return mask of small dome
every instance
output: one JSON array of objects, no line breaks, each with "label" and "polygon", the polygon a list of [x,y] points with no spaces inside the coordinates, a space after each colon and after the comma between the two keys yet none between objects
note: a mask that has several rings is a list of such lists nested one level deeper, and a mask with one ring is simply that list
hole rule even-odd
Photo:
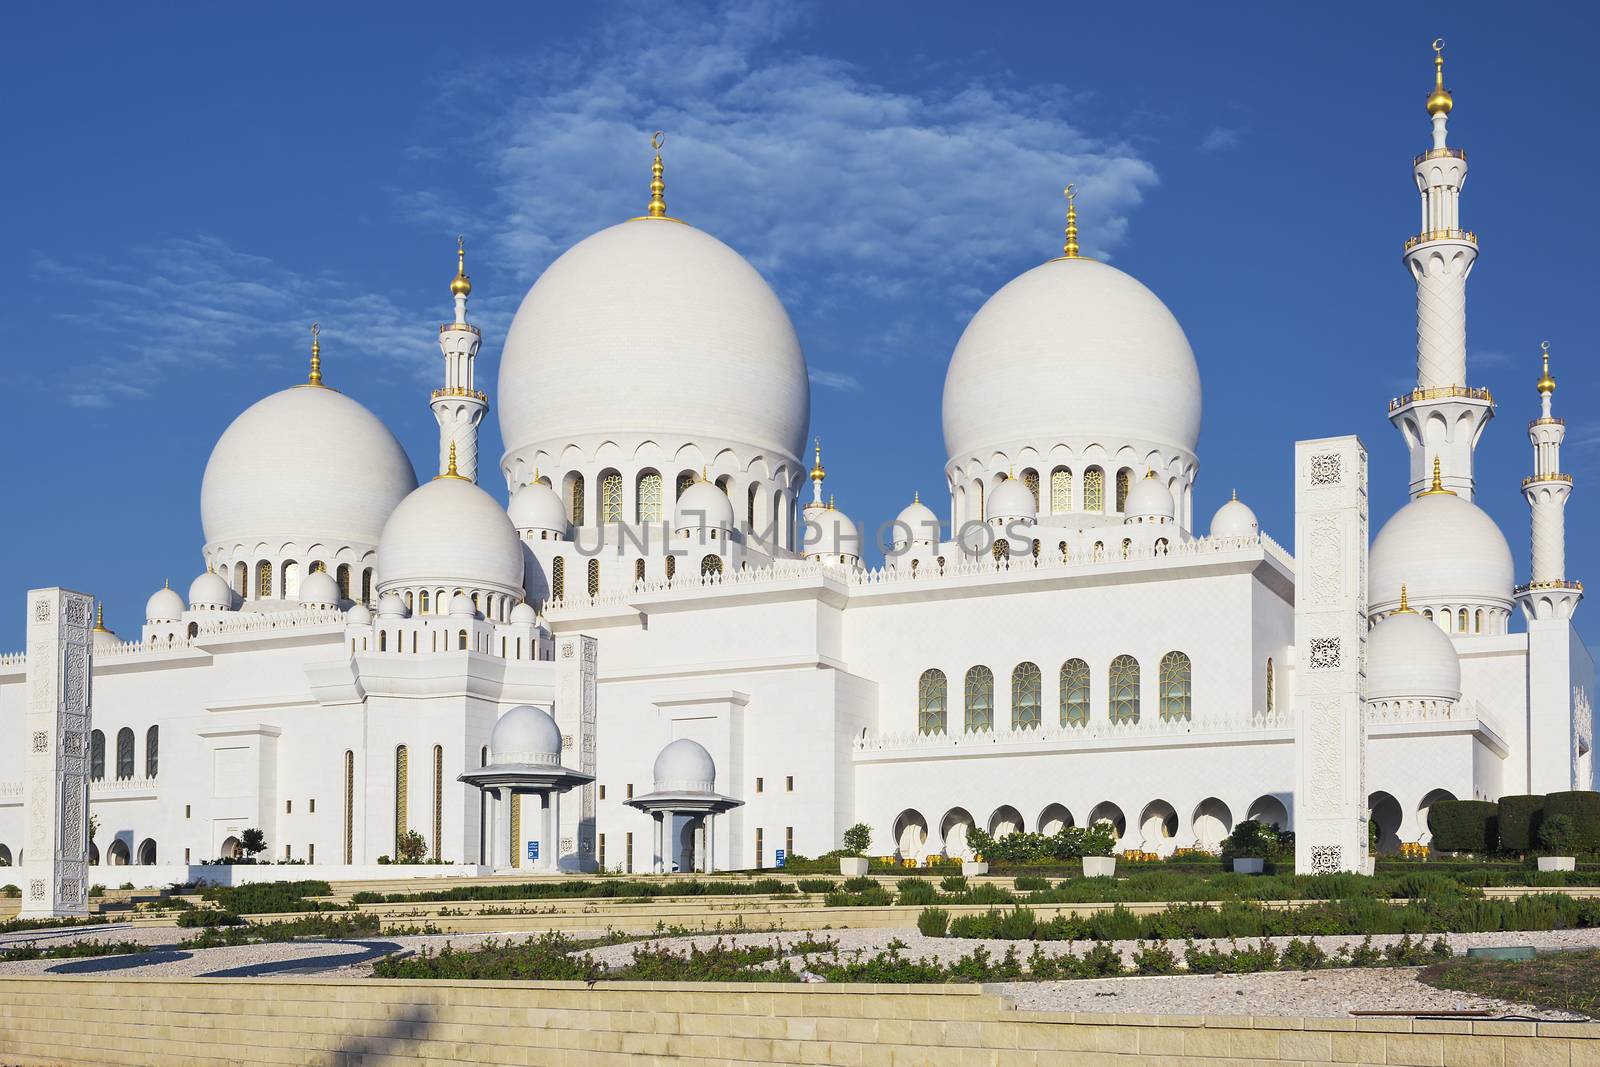
[{"label": "small dome", "polygon": [[1176,509],[1173,497],[1164,482],[1151,471],[1134,483],[1128,492],[1123,509],[1128,519],[1174,519]]},{"label": "small dome", "polygon": [[476,617],[478,613],[469,595],[464,592],[457,592],[451,597],[448,614],[456,617]]},{"label": "small dome", "polygon": [[177,592],[168,587],[164,587],[150,596],[146,605],[146,621],[151,623],[179,621],[186,609],[183,599]]},{"label": "small dome", "polygon": [[189,587],[188,601],[195,610],[230,610],[234,603],[234,595],[226,580],[216,572],[207,571],[196,578]]},{"label": "small dome", "polygon": [[914,543],[938,544],[941,534],[941,526],[935,513],[918,499],[898,513],[891,546],[898,551]]},{"label": "small dome", "polygon": [[91,631],[92,637],[92,644],[94,648],[101,648],[121,644],[121,639],[111,630],[101,625]]},{"label": "small dome", "polygon": [[512,496],[507,510],[513,526],[519,531],[550,531],[564,535],[568,528],[568,514],[560,497],[550,486],[537,481],[519,488]]},{"label": "small dome", "polygon": [[379,589],[420,585],[446,585],[471,588],[489,588],[499,592],[522,594],[524,548],[506,511],[489,494],[468,480],[454,476],[440,476],[418,488],[401,502],[385,525],[378,548]]},{"label": "small dome", "polygon": [[1448,491],[1424,493],[1405,505],[1386,522],[1372,543],[1369,565],[1369,611],[1384,613],[1396,607],[1401,584],[1406,582],[1413,606],[1472,606],[1482,604],[1509,609],[1514,583],[1514,565],[1506,539],[1492,519],[1474,504]]},{"label": "small dome", "polygon": [[862,540],[857,526],[845,513],[830,505],[825,507],[807,507],[803,513],[802,538],[800,548],[807,556],[829,561],[842,556],[858,561],[862,551]]},{"label": "small dome", "polygon": [[525,764],[551,766],[559,766],[562,749],[562,733],[549,713],[533,706],[523,705],[510,709],[499,718],[492,729],[489,744],[492,764],[503,765]]},{"label": "small dome", "polygon": [[391,592],[380,596],[378,607],[378,618],[404,618],[408,614],[403,600],[399,595]]},{"label": "small dome", "polygon": [[315,571],[305,576],[301,583],[298,595],[298,602],[303,606],[337,607],[341,600],[340,592],[337,583],[333,577],[325,571]]},{"label": "small dome", "polygon": [[1210,536],[1214,538],[1253,537],[1259,535],[1259,525],[1255,512],[1235,497],[1227,502],[1214,514],[1210,528]]},{"label": "small dome", "polygon": [[509,620],[512,624],[525,625],[534,625],[537,621],[537,612],[524,600],[516,605],[510,612]]},{"label": "small dome", "polygon": [[709,528],[728,530],[734,527],[734,510],[727,494],[712,482],[702,480],[689,485],[680,496],[674,512],[674,530]]},{"label": "small dome", "polygon": [[1409,609],[1388,615],[1373,628],[1369,636],[1367,656],[1368,701],[1411,699],[1457,700],[1462,695],[1459,658],[1451,640],[1437,624]]},{"label": "small dome", "polygon": [[654,763],[654,787],[656,792],[714,792],[715,780],[715,764],[709,752],[701,744],[686,738],[681,738],[670,743],[662,749]]},{"label": "small dome", "polygon": [[985,519],[1014,519],[1018,518],[1033,519],[1037,518],[1038,506],[1032,492],[1022,480],[1008,476],[987,495],[985,514]]},{"label": "small dome", "polygon": [[353,625],[369,625],[373,619],[372,612],[363,604],[357,601],[346,613],[346,623]]}]

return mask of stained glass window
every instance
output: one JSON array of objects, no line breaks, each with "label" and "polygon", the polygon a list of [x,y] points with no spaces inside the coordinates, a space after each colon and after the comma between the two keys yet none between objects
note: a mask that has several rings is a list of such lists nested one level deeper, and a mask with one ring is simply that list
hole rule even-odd
[{"label": "stained glass window", "polygon": [[1022,478],[1024,485],[1028,488],[1033,498],[1036,511],[1040,503],[1040,479],[1037,471],[1030,468],[1023,471]]},{"label": "stained glass window", "polygon": [[1191,719],[1192,689],[1190,658],[1180,651],[1172,651],[1163,656],[1160,666],[1160,716],[1166,721]]},{"label": "stained glass window", "polygon": [[588,595],[592,597],[598,595],[600,588],[600,563],[598,559],[589,559],[587,567],[587,585]]},{"label": "stained glass window", "polygon": [[1051,472],[1051,494],[1050,511],[1054,513],[1066,513],[1073,510],[1072,494],[1073,490],[1073,475],[1071,469],[1060,467]]},{"label": "stained glass window", "polygon": [[1084,473],[1084,482],[1083,489],[1084,495],[1083,510],[1089,512],[1102,512],[1104,508],[1104,474],[1100,467],[1090,467]]},{"label": "stained glass window", "polygon": [[[551,598],[559,600],[564,598],[565,568],[565,557],[556,557],[552,565],[551,588]],[[426,592],[422,593],[424,600],[422,608],[426,612]]]},{"label": "stained glass window", "polygon": [[1030,662],[1023,662],[1015,668],[1012,675],[1012,729],[1034,728],[1041,725],[1042,718],[1041,707],[1042,681],[1039,666]]},{"label": "stained glass window", "polygon": [[993,697],[994,681],[992,671],[984,665],[978,665],[968,670],[965,681],[965,722],[964,727],[967,732],[993,730]]},{"label": "stained glass window", "polygon": [[600,506],[601,510],[599,522],[604,523],[619,523],[624,521],[623,498],[623,478],[617,471],[608,471],[602,475],[600,489],[601,495]]},{"label": "stained glass window", "polygon": [[921,734],[942,733],[947,730],[947,682],[945,674],[936,668],[923,671],[918,684],[918,729]]},{"label": "stained glass window", "polygon": [[660,474],[654,471],[646,471],[639,475],[637,487],[636,518],[639,523],[658,522],[662,517],[662,479]]},{"label": "stained glass window", "polygon": [[257,566],[257,596],[261,599],[273,599],[273,567],[269,561],[260,561]]},{"label": "stained glass window", "polygon": [[1128,655],[1120,655],[1112,660],[1109,673],[1110,701],[1110,719],[1114,722],[1138,722],[1140,713],[1140,666],[1136,659]]},{"label": "stained glass window", "polygon": [[1079,726],[1088,724],[1090,716],[1090,688],[1091,678],[1089,665],[1083,659],[1073,658],[1063,664],[1060,671],[1060,718],[1062,726]]},{"label": "stained glass window", "polygon": [[710,577],[722,575],[723,570],[722,560],[715,554],[707,554],[701,559],[701,577]]}]

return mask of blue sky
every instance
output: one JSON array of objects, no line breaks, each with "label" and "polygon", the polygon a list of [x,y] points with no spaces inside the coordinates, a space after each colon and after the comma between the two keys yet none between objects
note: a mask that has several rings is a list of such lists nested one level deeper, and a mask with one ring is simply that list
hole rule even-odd
[{"label": "blue sky", "polygon": [[[198,492],[210,445],[243,407],[304,377],[308,322],[321,321],[327,378],[382,416],[428,475],[437,441],[426,393],[440,376],[434,328],[447,312],[455,233],[468,235],[475,319],[486,328],[480,381],[495,382],[503,330],[526,288],[565,246],[645,207],[651,129],[665,128],[671,211],[725,239],[764,271],[791,310],[813,371],[813,417],[839,504],[872,528],[920,492],[939,498],[944,458],[939,406],[945,365],[964,324],[989,293],[1058,249],[1064,182],[1076,181],[1085,250],[1137,275],[1174,309],[1198,356],[1206,392],[1196,516],[1208,516],[1236,486],[1277,540],[1292,545],[1291,449],[1294,439],[1357,432],[1372,451],[1374,528],[1404,501],[1404,450],[1383,406],[1414,382],[1414,292],[1399,255],[1417,214],[1409,160],[1428,146],[1429,40],[1446,37],[1452,141],[1472,154],[1462,214],[1483,248],[1469,287],[1469,367],[1501,404],[1478,449],[1480,501],[1505,529],[1525,581],[1528,513],[1520,496],[1540,339],[1551,340],[1576,489],[1569,511],[1569,576],[1592,578],[1600,496],[1586,477],[1600,451],[1589,312],[1598,285],[1590,176],[1600,171],[1600,143],[1585,112],[1600,28],[1594,8],[1463,3],[1437,7],[1148,4],[1130,8],[889,2],[866,5],[422,4],[25,6],[10,9],[0,85],[8,166],[0,169],[0,324],[10,339],[6,551],[0,554],[0,650],[21,647],[24,590],[59,583],[106,597],[111,626],[135,636],[147,595],[167,578],[181,591],[202,567]],[[501,450],[491,411],[484,454]]]}]

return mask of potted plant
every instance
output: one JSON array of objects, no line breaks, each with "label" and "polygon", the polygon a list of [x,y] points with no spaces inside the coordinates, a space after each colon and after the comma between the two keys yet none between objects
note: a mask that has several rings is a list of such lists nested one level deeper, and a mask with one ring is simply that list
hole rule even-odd
[{"label": "potted plant", "polygon": [[989,872],[990,865],[984,858],[982,853],[974,852],[971,857],[962,861],[962,873],[964,877],[973,877],[985,875]]},{"label": "potted plant", "polygon": [[841,876],[850,877],[859,877],[867,874],[869,862],[865,854],[871,842],[871,829],[866,823],[857,823],[846,830],[842,837],[843,847],[839,859]]},{"label": "potted plant", "polygon": [[1095,824],[1079,838],[1083,877],[1114,877],[1116,868],[1116,859],[1112,852],[1116,842],[1116,831],[1111,823],[1102,821]]},{"label": "potted plant", "polygon": [[1576,823],[1570,815],[1563,814],[1548,815],[1542,819],[1538,834],[1543,853],[1537,857],[1537,868],[1541,871],[1575,871],[1575,856],[1579,837]]},{"label": "potted plant", "polygon": [[1222,851],[1223,858],[1231,861],[1233,872],[1244,874],[1263,874],[1266,859],[1275,855],[1281,846],[1277,829],[1260,821],[1247,819],[1238,824],[1223,842]]}]

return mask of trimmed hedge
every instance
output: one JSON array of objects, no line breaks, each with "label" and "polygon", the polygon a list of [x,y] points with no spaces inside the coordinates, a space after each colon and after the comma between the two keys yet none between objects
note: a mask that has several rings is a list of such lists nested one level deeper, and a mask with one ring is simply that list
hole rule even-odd
[{"label": "trimmed hedge", "polygon": [[1509,795],[1500,798],[1498,804],[1498,829],[1500,846],[1504,851],[1517,852],[1533,851],[1539,847],[1538,832],[1545,797],[1536,795]]},{"label": "trimmed hedge", "polygon": [[1600,791],[1566,791],[1547,794],[1544,799],[1542,817],[1551,818],[1562,814],[1570,817],[1577,831],[1579,851],[1585,852],[1600,851]]},{"label": "trimmed hedge", "polygon": [[1431,847],[1439,851],[1455,852],[1492,853],[1499,847],[1498,819],[1500,805],[1488,801],[1442,800],[1431,805],[1428,818],[1428,827],[1432,834]]}]

